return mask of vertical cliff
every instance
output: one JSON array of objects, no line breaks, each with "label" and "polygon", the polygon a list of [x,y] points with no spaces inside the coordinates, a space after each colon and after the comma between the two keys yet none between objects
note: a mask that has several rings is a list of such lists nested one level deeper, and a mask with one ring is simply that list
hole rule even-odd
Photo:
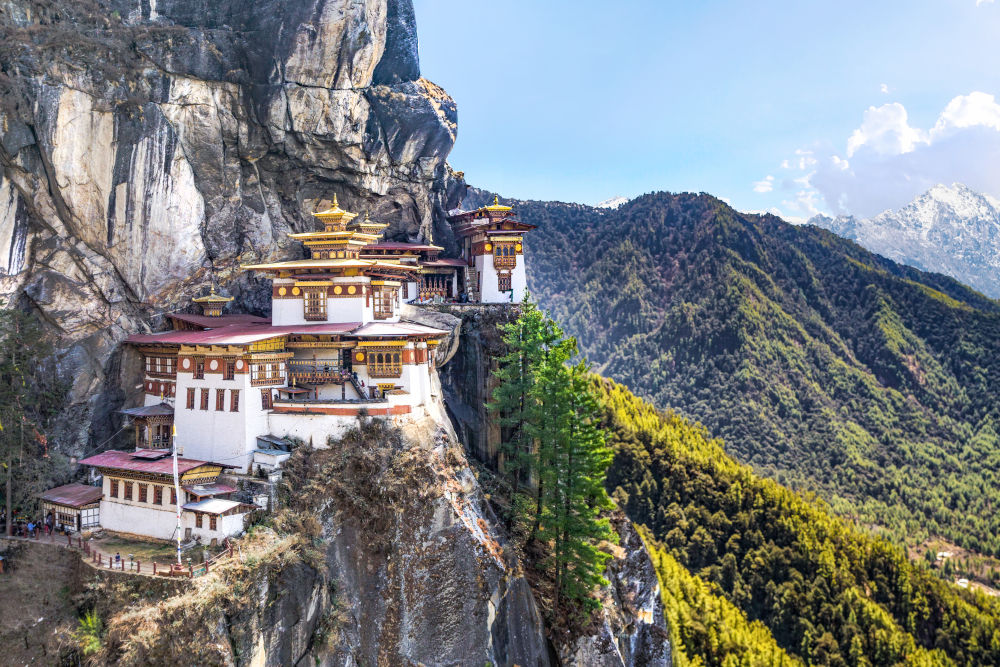
[{"label": "vertical cliff", "polygon": [[267,308],[258,284],[237,272],[240,262],[286,256],[299,250],[283,246],[286,233],[311,227],[310,213],[336,193],[346,206],[392,222],[391,235],[451,242],[443,212],[456,204],[464,184],[453,178],[445,160],[455,140],[458,113],[445,91],[420,76],[413,8],[409,0],[263,0],[259,2],[170,0],[6,0],[0,3],[0,298],[39,310],[58,340],[60,371],[73,385],[59,443],[75,450],[109,433],[108,406],[116,407],[118,342],[164,312],[181,306],[210,280],[222,283],[238,297],[237,305],[256,310]]}]

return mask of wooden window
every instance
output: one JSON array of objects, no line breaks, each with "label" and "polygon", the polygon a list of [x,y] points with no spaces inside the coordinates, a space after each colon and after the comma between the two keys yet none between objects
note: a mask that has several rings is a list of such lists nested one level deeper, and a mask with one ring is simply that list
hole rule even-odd
[{"label": "wooden window", "polygon": [[367,361],[367,368],[369,376],[374,377],[401,377],[401,351],[397,349],[395,350],[375,350],[369,351]]},{"label": "wooden window", "polygon": [[216,405],[215,407],[216,411],[223,411],[224,409],[225,389],[216,389]]},{"label": "wooden window", "polygon": [[402,293],[402,297],[405,301],[409,298],[408,293],[408,282],[403,282],[401,288]]},{"label": "wooden window", "polygon": [[118,498],[118,479],[111,479],[109,485],[109,493],[110,497],[114,498]]},{"label": "wooden window", "polygon": [[148,484],[138,483],[138,489],[137,500],[140,502],[148,502]]},{"label": "wooden window", "polygon": [[186,406],[188,410],[193,410],[195,407],[195,388],[187,388],[187,399]]},{"label": "wooden window", "polygon": [[201,391],[200,409],[207,412],[209,405],[209,389],[203,388]]},{"label": "wooden window", "polygon": [[494,267],[498,268],[513,269],[516,265],[517,252],[514,243],[495,243],[493,250]]},{"label": "wooden window", "polygon": [[267,410],[272,409],[272,394],[270,389],[261,390],[262,409]]},{"label": "wooden window", "polygon": [[327,318],[326,310],[327,300],[327,292],[326,287],[313,287],[303,289],[304,317],[307,321],[325,321]]},{"label": "wooden window", "polygon": [[133,486],[132,482],[124,482],[124,499],[131,501],[133,497]]},{"label": "wooden window", "polygon": [[171,487],[170,492],[170,504],[172,505],[176,505],[177,501],[176,493],[176,489]]},{"label": "wooden window", "polygon": [[202,528],[203,523],[202,521],[203,515],[199,513],[195,513],[195,526],[198,528]]},{"label": "wooden window", "polygon": [[393,306],[396,290],[389,288],[382,288],[374,291],[374,319],[386,319],[392,317],[393,313]]},{"label": "wooden window", "polygon": [[205,363],[204,359],[200,358],[195,360],[194,379],[204,379]]},{"label": "wooden window", "polygon": [[506,272],[498,274],[498,290],[502,292],[505,291],[509,291],[512,289],[512,285],[511,274]]},{"label": "wooden window", "polygon": [[225,360],[223,380],[233,380],[235,376],[235,370],[236,362],[234,359]]},{"label": "wooden window", "polygon": [[217,518],[214,514],[209,517],[210,523],[210,530],[214,531],[217,530]]},{"label": "wooden window", "polygon": [[230,412],[239,412],[239,390],[234,389],[230,391]]},{"label": "wooden window", "polygon": [[145,357],[145,369],[147,374],[153,373],[152,372],[152,357]]},{"label": "wooden window", "polygon": [[153,504],[162,505],[163,501],[163,494],[162,489],[164,488],[159,485],[153,485]]}]

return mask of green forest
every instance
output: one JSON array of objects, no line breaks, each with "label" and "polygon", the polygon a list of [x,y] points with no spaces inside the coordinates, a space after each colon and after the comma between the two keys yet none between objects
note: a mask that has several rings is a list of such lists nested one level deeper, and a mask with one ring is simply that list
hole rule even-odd
[{"label": "green forest", "polygon": [[539,227],[527,237],[529,286],[539,303],[574,337],[600,374],[626,384],[638,395],[705,425],[736,459],[788,487],[818,494],[839,514],[893,541],[914,544],[939,536],[978,553],[1000,555],[1000,441],[1000,305],[949,278],[898,265],[818,227],[790,225],[772,216],[742,215],[708,194],[647,194],[611,212],[573,204],[517,202],[520,218]]},{"label": "green forest", "polygon": [[594,378],[603,418],[615,455],[607,477],[607,489],[632,520],[641,524],[662,584],[665,615],[670,623],[676,665],[897,665],[1000,665],[1000,606],[994,598],[954,587],[936,577],[923,562],[911,562],[897,546],[860,530],[832,514],[819,501],[809,500],[732,460],[704,429],[673,413],[660,412],[615,382]]}]

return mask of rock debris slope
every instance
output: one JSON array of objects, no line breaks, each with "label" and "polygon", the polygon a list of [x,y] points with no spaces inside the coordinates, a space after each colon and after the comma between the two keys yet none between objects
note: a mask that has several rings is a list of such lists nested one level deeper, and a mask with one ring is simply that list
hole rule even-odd
[{"label": "rock debris slope", "polygon": [[236,273],[239,263],[300,252],[286,244],[285,233],[311,228],[310,213],[336,193],[344,205],[394,222],[391,235],[451,242],[443,215],[463,188],[445,162],[456,135],[457,107],[442,89],[420,77],[412,3],[407,0],[264,0],[259,2],[174,0],[10,0],[0,4],[0,299],[19,298],[38,308],[60,339],[60,371],[74,382],[62,442],[82,444],[109,436],[108,403],[120,402],[116,344],[160,313],[183,305],[211,279],[227,285],[243,307],[265,309],[259,286]]}]

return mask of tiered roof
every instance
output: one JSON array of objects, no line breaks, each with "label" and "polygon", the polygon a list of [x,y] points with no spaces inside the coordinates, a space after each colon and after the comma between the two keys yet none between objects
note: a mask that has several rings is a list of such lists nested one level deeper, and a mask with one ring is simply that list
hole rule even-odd
[{"label": "tiered roof", "polygon": [[498,196],[495,196],[493,204],[470,211],[465,211],[449,216],[448,220],[456,225],[455,233],[461,236],[468,236],[482,231],[508,233],[529,231],[537,227],[517,220],[512,207],[500,204]]},{"label": "tiered roof", "polygon": [[340,208],[335,194],[332,208],[313,214],[323,225],[323,230],[289,234],[290,238],[300,240],[310,252],[311,257],[307,259],[247,265],[242,268],[288,277],[293,272],[308,274],[322,273],[336,275],[373,275],[397,277],[416,270],[414,266],[374,259],[360,259],[359,254],[367,247],[377,244],[387,224],[373,221],[367,215],[359,221],[356,214]]}]

